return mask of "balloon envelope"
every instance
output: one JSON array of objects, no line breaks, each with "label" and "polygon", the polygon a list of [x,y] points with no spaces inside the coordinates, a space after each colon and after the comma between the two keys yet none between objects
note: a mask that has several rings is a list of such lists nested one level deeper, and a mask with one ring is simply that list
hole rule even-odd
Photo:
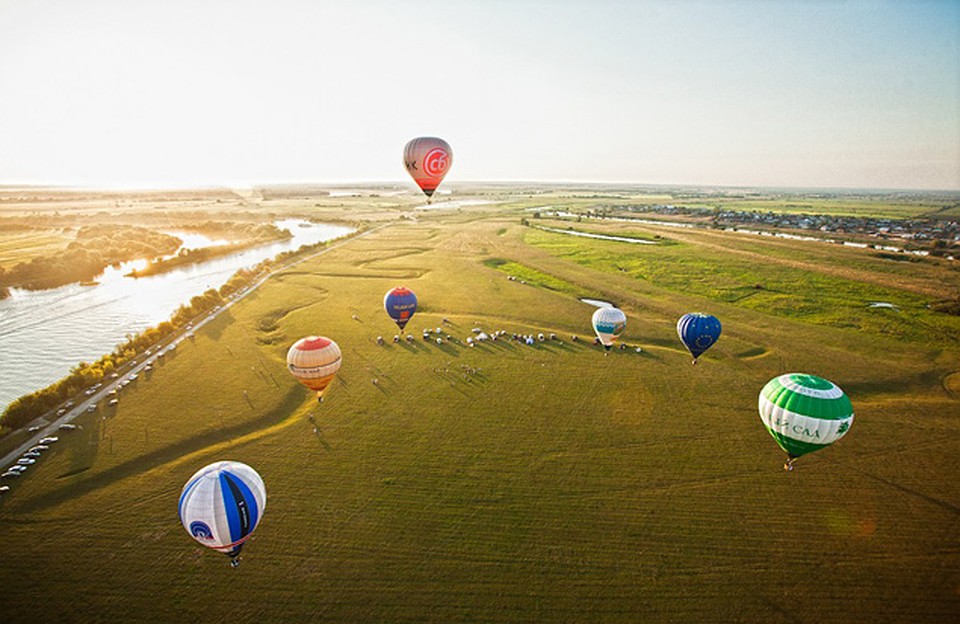
[{"label": "balloon envelope", "polygon": [[409,174],[427,196],[431,197],[447,173],[452,163],[452,151],[448,143],[442,139],[435,137],[418,137],[408,142],[404,149],[404,165]]},{"label": "balloon envelope", "polygon": [[766,384],[759,395],[759,412],[764,425],[780,447],[786,452],[791,459],[819,450],[833,443],[845,435],[853,421],[854,415],[851,402],[842,390],[832,382],[813,375],[792,373],[778,376]]},{"label": "balloon envelope", "polygon": [[715,343],[721,334],[721,323],[715,316],[699,313],[689,313],[682,316],[677,323],[677,331],[681,340],[693,356],[695,360]]},{"label": "balloon envelope", "polygon": [[417,307],[417,299],[415,294],[407,288],[401,286],[394,288],[387,292],[384,298],[384,309],[390,317],[398,326],[402,330],[416,311]]},{"label": "balloon envelope", "polygon": [[609,349],[616,339],[622,332],[626,325],[626,316],[620,309],[613,307],[600,307],[594,313],[592,317],[592,322],[594,330],[599,339],[606,349]]},{"label": "balloon envelope", "polygon": [[209,465],[196,472],[185,484],[179,500],[179,516],[182,524],[189,534],[202,545],[224,553],[231,557],[235,566],[242,545],[250,536],[258,525],[266,505],[266,494],[263,480],[254,469],[243,463],[231,461],[221,461]]},{"label": "balloon envelope", "polygon": [[323,394],[340,368],[342,359],[341,351],[337,343],[330,339],[322,336],[309,336],[299,340],[288,349],[287,358],[288,370],[303,385],[317,393],[318,398],[322,398]]}]

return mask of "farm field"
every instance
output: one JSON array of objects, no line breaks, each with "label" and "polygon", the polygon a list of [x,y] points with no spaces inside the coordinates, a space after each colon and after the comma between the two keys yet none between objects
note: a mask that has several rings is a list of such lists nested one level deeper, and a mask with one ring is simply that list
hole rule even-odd
[{"label": "farm field", "polygon": [[[960,484],[953,478],[960,453],[960,318],[931,311],[928,302],[960,293],[960,271],[946,261],[895,262],[861,250],[721,232],[543,219],[540,225],[643,237],[654,246],[587,239],[520,225],[529,208],[569,200],[495,191],[480,196],[492,203],[413,212],[410,198],[379,197],[249,199],[268,214],[307,214],[318,220],[361,220],[388,226],[282,273],[209,324],[121,394],[119,405],[87,415],[0,500],[0,621],[157,621],[485,621],[949,622],[960,612]],[[247,462],[264,477],[268,498],[266,511],[237,568],[193,542],[177,521],[176,506],[182,485],[199,468],[220,458]],[[857,415],[849,434],[835,445],[799,460],[792,474],[782,471],[783,455],[757,417],[757,395],[766,381],[783,372],[809,372],[837,382],[851,398]],[[285,371],[285,352],[297,338],[318,333],[333,338],[343,350],[343,366],[321,405]],[[675,334],[676,318],[694,309],[717,315],[724,323],[721,340],[694,367]],[[621,341],[635,348],[605,352],[592,344],[589,306],[580,297],[613,301],[628,314]],[[416,291],[421,307],[407,328],[416,341],[393,343],[395,328],[381,308],[384,292],[401,283]],[[506,340],[465,345],[473,330],[558,334],[531,347]],[[421,330],[439,328],[451,341],[421,341]],[[898,309],[868,307],[879,300]]]},{"label": "farm field", "polygon": [[4,234],[0,240],[0,266],[11,266],[19,262],[29,261],[33,258],[42,256],[62,250],[73,239],[73,235],[68,235],[58,231],[49,229],[39,229],[19,232],[12,232]]}]

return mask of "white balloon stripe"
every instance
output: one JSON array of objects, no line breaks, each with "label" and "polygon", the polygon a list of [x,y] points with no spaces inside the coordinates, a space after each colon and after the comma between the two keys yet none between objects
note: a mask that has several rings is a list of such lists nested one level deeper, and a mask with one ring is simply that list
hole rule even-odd
[{"label": "white balloon stripe", "polygon": [[844,435],[852,423],[854,415],[841,419],[833,420],[823,419],[804,415],[779,407],[761,395],[759,403],[759,409],[761,417],[765,425],[772,430],[791,439],[811,444],[827,445],[832,443]]},{"label": "white balloon stripe", "polygon": [[838,386],[829,381],[832,387],[825,389],[820,389],[812,388],[803,385],[794,379],[792,373],[779,376],[778,380],[779,384],[790,391],[810,397],[825,399],[836,399],[841,397],[844,393]]}]

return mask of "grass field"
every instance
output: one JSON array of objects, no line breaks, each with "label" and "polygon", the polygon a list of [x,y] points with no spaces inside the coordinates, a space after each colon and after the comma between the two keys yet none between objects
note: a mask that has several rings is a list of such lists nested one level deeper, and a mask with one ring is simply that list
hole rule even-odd
[{"label": "grass field", "polygon": [[68,243],[74,240],[73,233],[65,233],[59,230],[48,229],[44,230],[31,230],[5,233],[0,239],[0,267],[10,268],[20,262],[27,262],[33,258],[48,255],[65,249]]},{"label": "grass field", "polygon": [[[576,238],[520,226],[518,202],[457,210],[423,211],[281,274],[209,325],[121,395],[118,408],[89,415],[0,500],[0,621],[414,621],[949,622],[960,612],[960,484],[954,479],[960,454],[960,327],[955,319],[926,310],[925,302],[960,290],[959,274],[946,264],[886,263],[862,250],[751,238],[729,233],[643,230],[672,243],[653,246]],[[244,461],[261,472],[268,492],[267,511],[237,570],[224,557],[197,546],[177,522],[176,506],[181,487],[195,470],[220,458]],[[834,446],[799,460],[793,474],[782,471],[782,454],[759,421],[756,395],[770,377],[792,371],[816,373],[837,382],[851,396],[857,416],[849,434]],[[320,406],[285,371],[285,352],[295,339],[313,332],[332,337],[343,349],[343,368]],[[675,336],[675,319],[692,309],[715,313],[724,323],[723,336],[695,368]],[[629,316],[622,341],[644,348],[604,353],[589,341],[592,309],[579,296],[615,301]],[[392,344],[395,328],[382,309],[383,293],[401,283],[416,291],[421,307],[407,328],[418,340]],[[524,346],[510,342],[463,345],[473,329],[558,333],[559,340]],[[378,198],[360,216],[369,221],[393,219],[410,206]],[[419,340],[420,329],[441,326],[457,340],[439,345]],[[317,218],[348,212],[333,199],[311,206]],[[897,303],[901,312],[866,308],[873,299]],[[590,228],[611,233],[634,226],[590,223]]]}]

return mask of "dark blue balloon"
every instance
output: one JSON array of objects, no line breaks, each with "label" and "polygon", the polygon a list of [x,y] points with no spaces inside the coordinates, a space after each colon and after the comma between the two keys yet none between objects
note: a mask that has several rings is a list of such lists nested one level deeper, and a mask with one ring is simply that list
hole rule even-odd
[{"label": "dark blue balloon", "polygon": [[417,309],[417,299],[415,294],[410,290],[404,287],[398,287],[392,289],[386,293],[384,300],[384,307],[387,313],[397,324],[402,331]]},{"label": "dark blue balloon", "polygon": [[681,340],[694,357],[694,364],[698,357],[715,343],[721,334],[721,323],[715,316],[700,313],[688,313],[681,317],[677,324],[677,331]]}]

